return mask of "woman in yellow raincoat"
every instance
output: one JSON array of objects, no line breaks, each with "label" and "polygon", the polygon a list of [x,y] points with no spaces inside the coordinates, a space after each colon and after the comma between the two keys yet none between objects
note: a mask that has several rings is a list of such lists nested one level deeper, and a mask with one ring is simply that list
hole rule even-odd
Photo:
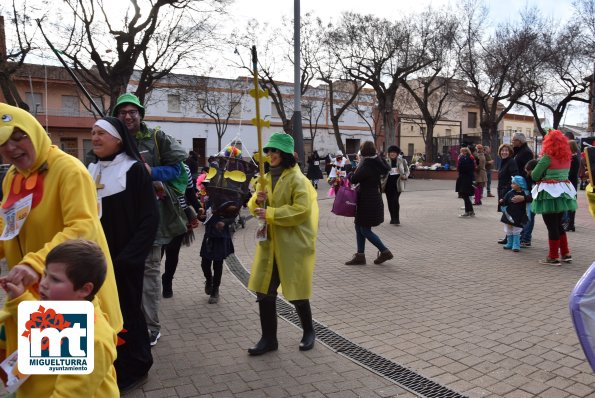
[{"label": "woman in yellow raincoat", "polygon": [[[79,160],[67,154],[54,145],[40,123],[26,111],[0,102],[0,154],[5,162],[12,163],[2,183],[3,198],[1,204],[2,209],[9,214],[21,207],[21,203],[31,200],[30,209],[17,212],[23,220],[22,226],[12,234],[3,236],[0,242],[0,258],[6,258],[9,271],[5,278],[14,283],[23,283],[35,297],[39,297],[38,283],[44,272],[46,254],[57,245],[69,239],[86,239],[96,242],[102,249],[108,263],[106,279],[97,295],[102,311],[106,314],[111,327],[118,333],[123,325],[112,263],[106,239],[99,219],[96,187],[88,171]],[[6,341],[0,341],[0,345],[9,354],[17,349],[17,326],[11,318],[6,318],[6,311],[0,311],[0,321],[4,321]]]},{"label": "woman in yellow raincoat", "polygon": [[312,185],[296,164],[294,156],[294,141],[290,135],[283,133],[274,133],[264,148],[270,159],[270,170],[265,176],[265,185],[256,184],[256,192],[248,202],[248,206],[253,215],[267,224],[267,238],[258,242],[253,263],[248,287],[256,293],[259,306],[262,337],[256,345],[248,350],[250,355],[259,355],[278,349],[276,303],[277,289],[281,284],[284,297],[294,304],[304,331],[299,347],[301,351],[310,350],[314,345],[315,337],[309,300],[312,290],[312,279],[315,261],[315,248],[318,226],[318,214],[317,195]]}]

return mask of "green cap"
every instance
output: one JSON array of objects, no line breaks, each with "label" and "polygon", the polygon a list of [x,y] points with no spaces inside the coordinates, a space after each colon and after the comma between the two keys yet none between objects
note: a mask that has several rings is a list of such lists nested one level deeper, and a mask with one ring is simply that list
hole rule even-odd
[{"label": "green cap", "polygon": [[119,96],[114,107],[112,112],[112,116],[117,117],[117,112],[119,107],[126,104],[131,104],[139,108],[140,113],[142,118],[144,118],[145,109],[141,104],[139,98],[135,94],[131,93],[126,93]]},{"label": "green cap", "polygon": [[294,142],[293,137],[288,134],[281,132],[273,133],[266,144],[263,149],[266,153],[267,148],[274,148],[286,153],[293,155],[294,153]]}]

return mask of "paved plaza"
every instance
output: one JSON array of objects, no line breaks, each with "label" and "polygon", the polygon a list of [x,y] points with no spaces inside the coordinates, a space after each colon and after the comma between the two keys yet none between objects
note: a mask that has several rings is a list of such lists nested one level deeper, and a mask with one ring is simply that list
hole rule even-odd
[{"label": "paved plaza", "polygon": [[[320,223],[312,305],[313,317],[317,322],[354,343],[465,397],[595,397],[595,376],[586,362],[573,329],[568,309],[568,296],[579,278],[595,259],[595,224],[585,206],[584,190],[580,192],[576,231],[568,235],[574,262],[560,267],[539,265],[538,261],[547,254],[546,229],[540,217],[536,220],[533,246],[518,253],[503,250],[496,242],[504,233],[494,198],[485,198],[483,206],[475,207],[476,217],[469,219],[457,218],[463,203],[454,193],[454,181],[411,180],[401,198],[401,227],[385,223],[374,229],[396,257],[381,265],[373,265],[376,249],[367,242],[366,253],[368,266],[347,266],[343,264],[355,251],[354,220],[330,214],[332,201],[326,198],[327,186],[319,188]],[[249,357],[246,351],[260,336],[258,308],[254,297],[226,265],[224,271],[219,304],[207,304],[198,254],[203,232],[199,227],[194,245],[182,249],[179,267],[174,282],[174,297],[162,300],[162,338],[153,349],[155,363],[147,383],[127,397],[414,397],[418,395],[318,342],[310,352],[297,351],[302,332],[290,322],[279,319],[279,350],[260,357]],[[233,236],[237,258],[248,271],[255,248],[255,221],[250,220]]]},{"label": "paved plaza", "polygon": [[[503,234],[495,198],[485,198],[473,219],[458,219],[461,203],[454,191],[454,181],[411,180],[401,198],[401,227],[385,223],[374,229],[396,256],[383,265],[373,265],[376,250],[368,243],[366,250],[367,266],[347,266],[343,264],[355,251],[353,220],[330,214],[332,201],[325,197],[327,188],[319,189],[320,223],[312,305],[315,320],[354,343],[467,397],[586,397],[595,395],[595,378],[584,358],[569,317],[568,296],[578,279],[595,259],[594,224],[585,206],[584,191],[580,191],[576,233],[568,233],[574,262],[560,267],[548,267],[537,263],[547,252],[546,230],[541,219],[537,218],[532,248],[516,253],[505,251],[496,242]],[[162,302],[163,337],[153,349],[156,361],[148,383],[129,397],[413,397],[417,395],[318,343],[312,351],[300,352],[297,348],[302,332],[289,322],[279,320],[279,350],[260,357],[249,357],[245,350],[258,340],[260,331],[257,308],[254,297],[226,266],[224,271],[220,303],[208,305],[197,255],[202,234],[199,228],[194,246],[182,249],[179,269],[174,282],[174,297]],[[234,236],[237,259],[249,270],[255,246],[253,219]]]}]

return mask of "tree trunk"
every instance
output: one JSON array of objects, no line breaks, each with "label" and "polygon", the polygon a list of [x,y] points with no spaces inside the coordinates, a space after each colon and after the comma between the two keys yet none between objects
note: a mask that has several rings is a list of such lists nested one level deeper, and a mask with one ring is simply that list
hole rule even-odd
[{"label": "tree trunk", "polygon": [[426,126],[427,130],[425,140],[425,150],[426,162],[430,163],[434,163],[434,144],[433,140],[434,128],[434,124],[426,122]]},{"label": "tree trunk", "polygon": [[395,115],[395,111],[393,107],[394,100],[394,96],[389,93],[385,93],[379,98],[379,112],[382,116],[383,125],[384,129],[384,137],[385,135],[384,143],[385,147],[392,145],[398,145],[396,137]]},{"label": "tree trunk", "polygon": [[342,140],[342,137],[340,131],[337,117],[331,117],[331,121],[333,128],[333,130],[337,145],[338,149],[342,151],[345,155],[346,151]]}]

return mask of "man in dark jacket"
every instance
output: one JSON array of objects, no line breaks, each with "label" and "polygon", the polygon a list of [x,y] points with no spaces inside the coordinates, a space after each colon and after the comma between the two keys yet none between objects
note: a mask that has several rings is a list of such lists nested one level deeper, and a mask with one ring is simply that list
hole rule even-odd
[{"label": "man in dark jacket", "polygon": [[520,176],[526,177],[525,167],[528,162],[534,158],[534,153],[529,147],[527,143],[525,135],[522,133],[518,132],[513,135],[512,139],[512,143],[514,152],[514,159],[517,164],[517,169]]}]

